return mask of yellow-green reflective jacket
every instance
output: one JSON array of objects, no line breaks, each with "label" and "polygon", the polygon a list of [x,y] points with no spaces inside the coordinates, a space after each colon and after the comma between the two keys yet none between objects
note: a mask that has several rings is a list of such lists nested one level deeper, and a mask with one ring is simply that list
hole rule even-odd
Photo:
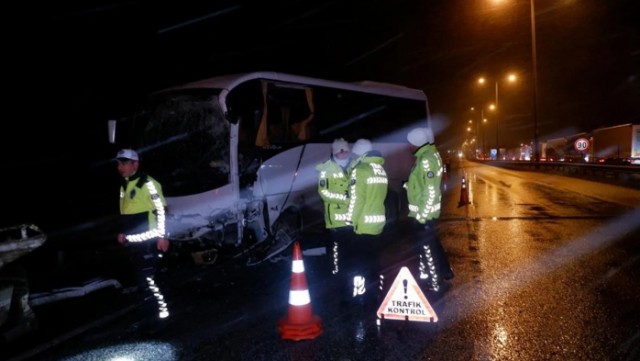
[{"label": "yellow-green reflective jacket", "polygon": [[425,223],[426,221],[439,218],[441,210],[441,181],[443,170],[441,158],[435,145],[431,144],[426,144],[419,148],[414,154],[416,161],[411,171],[406,185],[409,208],[409,216],[414,218],[421,223]]},{"label": "yellow-green reflective jacket", "polygon": [[166,202],[162,192],[162,188],[160,184],[150,176],[141,173],[137,173],[130,177],[124,178],[120,190],[120,213],[123,217],[124,227],[133,233],[126,232],[126,237],[129,242],[141,242],[153,238],[165,236],[165,212]]},{"label": "yellow-green reflective jacket", "polygon": [[324,208],[324,213],[325,227],[329,229],[332,228],[342,227],[346,225],[346,219],[347,207],[349,202],[348,198],[349,178],[345,170],[332,159],[328,160],[316,166],[316,170],[319,172],[318,185],[318,192],[323,202]]},{"label": "yellow-green reflective jacket", "polygon": [[382,233],[386,221],[385,208],[384,204],[388,189],[388,178],[385,169],[383,168],[384,160],[377,151],[372,151],[359,157],[350,164],[350,199],[348,213],[348,217],[353,225],[354,233],[361,234],[377,235]]}]

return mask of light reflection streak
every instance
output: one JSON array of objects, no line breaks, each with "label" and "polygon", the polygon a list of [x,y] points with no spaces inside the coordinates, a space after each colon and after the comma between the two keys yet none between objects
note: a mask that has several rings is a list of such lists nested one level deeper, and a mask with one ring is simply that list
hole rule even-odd
[{"label": "light reflection streak", "polygon": [[235,5],[218,11],[193,19],[174,25],[158,30],[157,34],[162,34],[171,31],[187,26],[195,24],[199,22],[231,12],[233,12],[241,9],[241,5]]},{"label": "light reflection streak", "polygon": [[144,360],[165,361],[174,361],[178,359],[176,350],[172,344],[156,342],[141,342],[139,343],[132,343],[117,345],[89,350],[67,358],[62,359],[62,361],[140,361]]},{"label": "light reflection streak", "polygon": [[[495,275],[494,280],[487,282],[483,290],[484,297],[477,299],[477,309],[467,308],[461,308],[458,313],[450,315],[450,324],[461,322],[479,309],[491,306],[497,297],[505,298],[529,284],[554,272],[565,264],[599,251],[640,227],[637,221],[640,217],[640,208],[636,208],[612,221],[599,227],[595,228],[588,233],[536,259],[506,269],[499,274]],[[474,294],[478,294],[477,285],[469,283],[455,287],[443,298],[468,299],[475,298]]]},{"label": "light reflection streak", "polygon": [[[640,228],[636,219],[640,219],[640,208],[636,208],[612,221],[590,230],[588,234],[579,237],[556,249],[543,254],[522,264],[515,265],[497,274],[480,289],[475,283],[469,283],[457,286],[441,300],[435,303],[445,302],[449,299],[468,300],[475,300],[471,302],[465,302],[464,306],[447,315],[450,326],[462,322],[473,313],[495,306],[497,300],[506,298],[524,288],[529,284],[543,278],[549,274],[553,273],[566,264],[588,256],[597,252]],[[500,359],[503,352],[508,352],[509,348],[510,329],[509,324],[502,324],[498,322],[493,322],[492,338],[485,344],[490,355],[488,359]],[[473,304],[475,307],[466,307]],[[609,275],[603,275],[603,279]]]},{"label": "light reflection streak", "polygon": [[472,184],[474,184],[476,180],[475,177],[476,179],[475,173],[471,176],[475,179],[473,181],[469,180],[466,185],[468,194],[468,200],[469,204],[475,204],[474,201],[474,189],[472,186]]},{"label": "light reflection streak", "polygon": [[494,332],[495,336],[498,341],[500,346],[505,347],[507,343],[508,336],[507,332],[503,326],[499,324],[495,326]]}]

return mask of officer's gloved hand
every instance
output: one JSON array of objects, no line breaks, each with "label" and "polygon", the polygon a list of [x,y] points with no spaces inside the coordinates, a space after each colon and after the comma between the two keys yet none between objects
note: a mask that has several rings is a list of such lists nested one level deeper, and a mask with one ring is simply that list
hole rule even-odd
[{"label": "officer's gloved hand", "polygon": [[170,245],[169,241],[165,238],[159,238],[157,242],[157,249],[163,252],[167,252],[169,249],[169,245]]},{"label": "officer's gloved hand", "polygon": [[122,233],[119,233],[117,237],[118,242],[122,245],[123,245],[127,242],[126,237],[126,235]]}]

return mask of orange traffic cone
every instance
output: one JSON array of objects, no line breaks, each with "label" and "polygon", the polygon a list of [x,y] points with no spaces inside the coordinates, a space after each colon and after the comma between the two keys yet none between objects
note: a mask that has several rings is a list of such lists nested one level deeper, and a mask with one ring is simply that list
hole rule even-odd
[{"label": "orange traffic cone", "polygon": [[288,315],[280,320],[278,327],[282,338],[296,341],[315,338],[322,333],[322,320],[317,316],[312,314],[309,291],[308,289],[301,249],[298,241],[295,241],[293,251],[292,272],[289,296],[289,300]]},{"label": "orange traffic cone", "polygon": [[470,203],[469,200],[468,191],[467,189],[465,176],[463,174],[461,185],[461,193],[459,202],[458,207],[461,207]]}]

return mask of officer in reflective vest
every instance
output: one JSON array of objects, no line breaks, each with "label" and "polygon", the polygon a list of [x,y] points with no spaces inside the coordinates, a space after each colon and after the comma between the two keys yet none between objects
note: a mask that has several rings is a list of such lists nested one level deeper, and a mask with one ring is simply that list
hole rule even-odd
[{"label": "officer in reflective vest", "polygon": [[434,136],[431,128],[416,128],[408,133],[407,139],[411,146],[411,150],[416,158],[415,163],[410,173],[406,186],[409,208],[409,217],[413,218],[419,264],[419,278],[423,280],[430,280],[428,288],[434,292],[439,292],[444,279],[448,280],[454,277],[446,254],[437,236],[435,221],[440,217],[441,209],[441,180],[443,172],[442,160],[434,143]]},{"label": "officer in reflective vest", "polygon": [[353,284],[352,297],[357,297],[363,302],[368,283],[376,282],[378,270],[378,237],[382,232],[386,223],[385,208],[385,200],[388,189],[388,180],[386,172],[383,166],[384,160],[380,152],[372,149],[372,143],[366,139],[359,139],[354,144],[352,151],[355,157],[350,166],[350,195],[347,218],[355,235],[348,249],[349,267],[349,273],[352,277]]},{"label": "officer in reflective vest", "polygon": [[139,156],[136,151],[129,149],[121,149],[113,160],[117,161],[117,169],[122,178],[120,190],[120,232],[118,236],[118,243],[126,246],[129,251],[133,265],[138,286],[145,288],[155,296],[158,307],[158,314],[161,319],[169,316],[167,304],[156,282],[156,269],[159,256],[158,251],[167,252],[169,248],[169,243],[165,236],[165,212],[166,202],[163,195],[161,185],[150,176],[139,171]]},{"label": "officer in reflective vest", "polygon": [[349,185],[349,177],[347,171],[351,154],[348,142],[342,138],[338,138],[332,144],[332,154],[326,161],[316,166],[318,173],[318,193],[323,203],[324,217],[325,228],[329,231],[330,237],[329,247],[332,258],[332,275],[340,275],[340,249],[350,236],[351,230],[347,225],[347,212],[349,201],[348,195]]}]

